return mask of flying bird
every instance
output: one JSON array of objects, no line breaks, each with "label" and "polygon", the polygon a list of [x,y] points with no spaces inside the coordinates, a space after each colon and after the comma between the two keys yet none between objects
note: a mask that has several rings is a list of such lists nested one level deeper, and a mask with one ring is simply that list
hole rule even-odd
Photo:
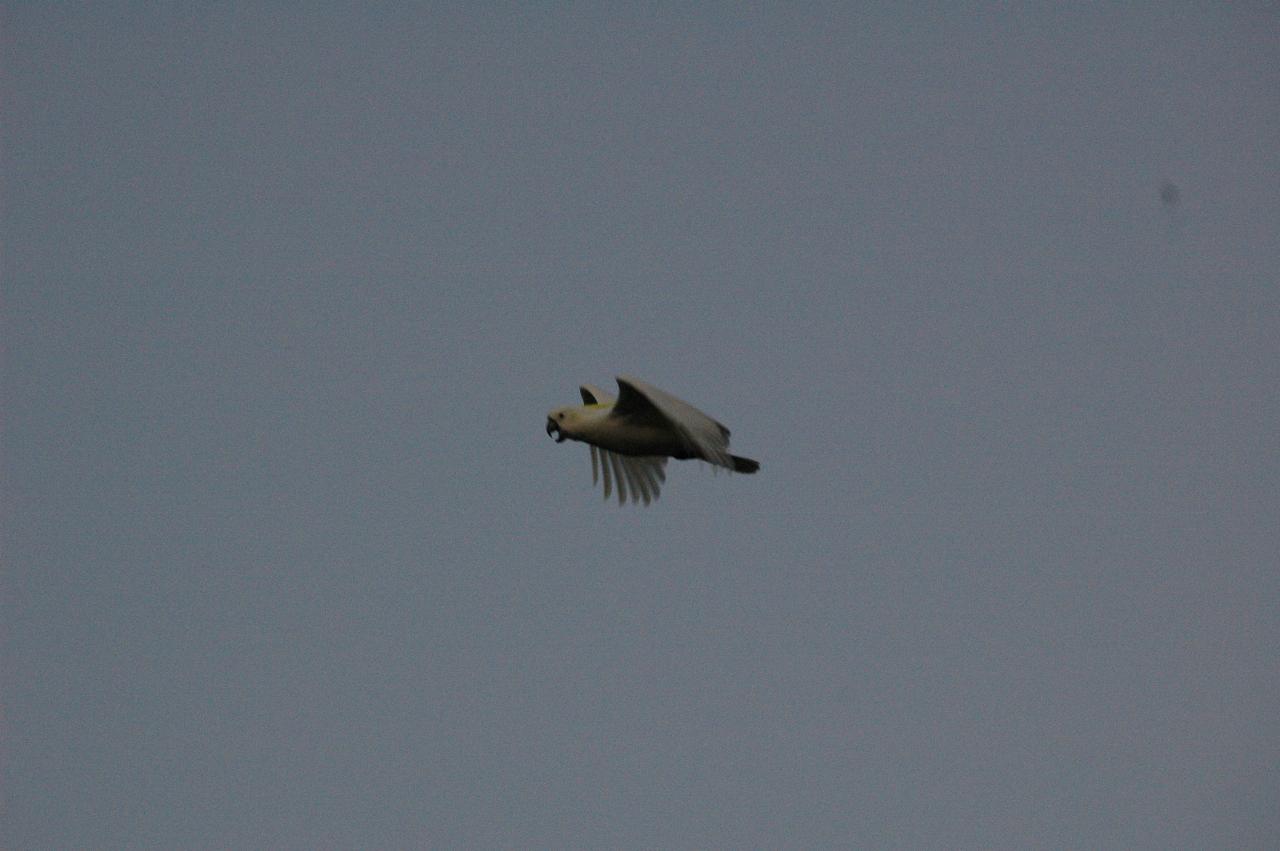
[{"label": "flying bird", "polygon": [[642,500],[646,505],[657,498],[664,480],[667,458],[686,459],[696,458],[740,473],[754,473],[760,468],[757,461],[728,453],[730,430],[696,408],[666,392],[634,378],[618,376],[619,395],[616,399],[591,385],[581,385],[580,392],[584,404],[557,408],[548,413],[546,431],[559,443],[570,438],[590,445],[594,485],[603,473],[604,499],[608,499],[615,483],[620,506],[626,502],[629,491],[632,501]]}]

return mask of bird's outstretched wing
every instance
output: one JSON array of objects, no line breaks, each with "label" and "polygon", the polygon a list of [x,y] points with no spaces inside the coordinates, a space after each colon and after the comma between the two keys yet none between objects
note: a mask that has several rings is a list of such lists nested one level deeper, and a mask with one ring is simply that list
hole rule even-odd
[{"label": "bird's outstretched wing", "polygon": [[689,404],[668,393],[635,378],[620,376],[616,379],[620,389],[620,395],[610,416],[624,418],[631,422],[662,424],[673,428],[697,455],[714,464],[734,468],[728,449],[730,431],[725,426]]},{"label": "bird's outstretched wing", "polygon": [[629,486],[632,500],[642,499],[646,505],[659,497],[661,486],[665,481],[665,466],[667,458],[659,456],[623,456],[590,444],[593,484],[597,482],[602,471],[604,482],[604,498],[608,500],[616,479],[619,505],[626,501]]}]

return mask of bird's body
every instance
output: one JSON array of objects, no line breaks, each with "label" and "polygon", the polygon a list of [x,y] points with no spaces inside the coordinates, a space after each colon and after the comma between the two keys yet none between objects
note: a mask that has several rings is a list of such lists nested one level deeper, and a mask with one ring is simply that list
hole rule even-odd
[{"label": "bird's body", "polygon": [[649,423],[630,421],[626,418],[613,416],[614,403],[582,405],[574,424],[574,432],[571,438],[585,442],[606,450],[629,456],[658,456],[687,457],[682,454],[685,448],[668,429]]},{"label": "bird's body", "polygon": [[739,472],[753,473],[760,467],[757,461],[729,454],[728,449],[729,430],[691,405],[659,389],[633,378],[623,376],[617,379],[621,394],[615,399],[590,385],[583,385],[580,390],[584,404],[553,409],[548,415],[547,430],[559,442],[570,439],[587,443],[591,447],[594,482],[599,468],[603,468],[605,497],[610,495],[612,477],[617,483],[619,503],[626,502],[628,484],[633,498],[641,498],[647,504],[658,496],[665,475],[664,468],[667,458],[685,459],[696,458]]}]

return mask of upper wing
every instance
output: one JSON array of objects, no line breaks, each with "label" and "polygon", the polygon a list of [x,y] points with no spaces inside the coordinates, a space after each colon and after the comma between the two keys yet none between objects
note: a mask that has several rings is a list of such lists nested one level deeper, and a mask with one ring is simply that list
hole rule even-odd
[{"label": "upper wing", "polygon": [[623,417],[638,422],[651,422],[658,420],[672,427],[705,459],[713,463],[732,468],[728,447],[730,433],[727,428],[691,405],[649,384],[627,376],[620,376],[616,379],[621,391],[611,416]]},{"label": "upper wing", "polygon": [[580,385],[580,393],[584,404],[599,404],[614,402],[614,397],[605,393],[595,386],[587,384]]}]

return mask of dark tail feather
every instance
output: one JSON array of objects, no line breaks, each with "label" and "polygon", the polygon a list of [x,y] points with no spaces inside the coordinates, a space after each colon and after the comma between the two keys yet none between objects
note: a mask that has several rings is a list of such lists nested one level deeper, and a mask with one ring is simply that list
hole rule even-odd
[{"label": "dark tail feather", "polygon": [[742,473],[754,473],[759,469],[760,465],[758,461],[735,455],[731,455],[730,458],[733,463],[733,468],[735,472]]}]

